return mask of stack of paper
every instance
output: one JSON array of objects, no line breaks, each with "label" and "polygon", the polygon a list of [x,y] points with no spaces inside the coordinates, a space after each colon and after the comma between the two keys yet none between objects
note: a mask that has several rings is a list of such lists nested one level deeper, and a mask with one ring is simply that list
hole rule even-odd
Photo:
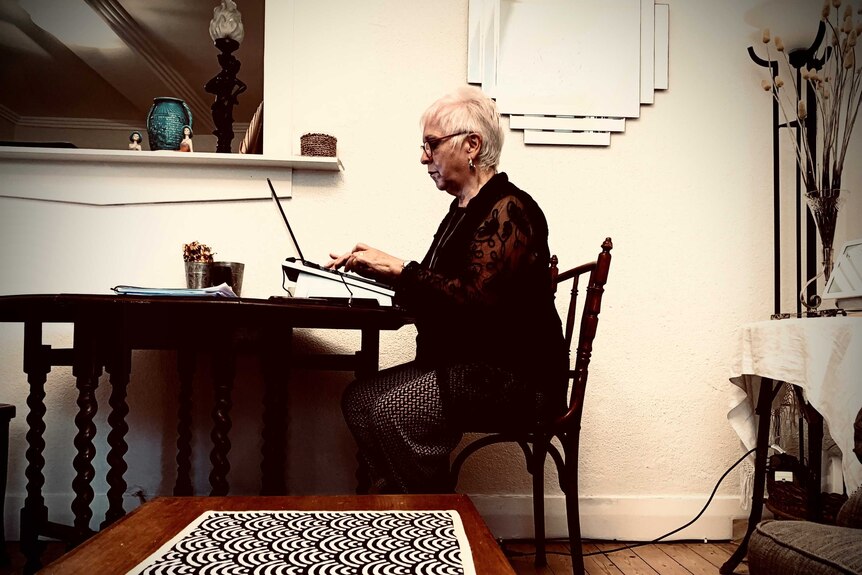
[{"label": "stack of paper", "polygon": [[223,283],[219,285],[205,288],[153,288],[130,286],[117,286],[111,289],[118,294],[122,295],[145,296],[177,296],[222,297],[237,298],[237,295],[227,283]]}]

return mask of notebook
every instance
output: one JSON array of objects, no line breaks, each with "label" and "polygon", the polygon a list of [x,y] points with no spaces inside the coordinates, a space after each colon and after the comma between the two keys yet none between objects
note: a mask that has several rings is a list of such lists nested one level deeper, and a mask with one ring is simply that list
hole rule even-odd
[{"label": "notebook", "polygon": [[282,265],[284,272],[290,280],[296,283],[294,297],[301,297],[331,299],[375,299],[382,305],[392,305],[393,289],[389,286],[380,282],[351,273],[327,268],[305,259],[285,212],[278,198],[271,180],[267,178],[273,201],[277,207],[289,235],[298,258],[288,257]]}]

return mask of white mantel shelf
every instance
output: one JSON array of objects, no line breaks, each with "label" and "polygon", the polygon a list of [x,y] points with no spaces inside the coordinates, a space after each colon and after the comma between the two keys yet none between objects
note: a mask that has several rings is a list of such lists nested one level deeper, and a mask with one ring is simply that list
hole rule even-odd
[{"label": "white mantel shelf", "polygon": [[339,171],[342,167],[340,160],[336,157],[293,156],[285,158],[273,158],[257,154],[231,154],[199,152],[109,150],[62,148],[4,147],[0,149],[0,161],[31,161],[74,162],[108,164],[123,164],[133,166],[145,164],[170,165],[221,166],[236,168],[261,168],[330,171]]},{"label": "white mantel shelf", "polygon": [[269,200],[270,194],[265,179],[271,178],[279,197],[291,197],[293,171],[325,173],[341,172],[343,166],[337,157],[292,156],[284,158],[275,158],[254,154],[229,154],[197,152],[65,149],[14,147],[0,147],[0,197],[98,206],[251,200]]}]

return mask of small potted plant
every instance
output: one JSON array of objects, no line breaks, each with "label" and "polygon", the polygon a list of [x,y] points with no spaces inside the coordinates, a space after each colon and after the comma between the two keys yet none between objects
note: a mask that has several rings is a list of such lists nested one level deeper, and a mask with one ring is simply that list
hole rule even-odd
[{"label": "small potted plant", "polygon": [[183,258],[185,263],[186,281],[187,288],[201,288],[210,287],[212,284],[211,280],[214,254],[208,245],[194,241],[183,245]]}]

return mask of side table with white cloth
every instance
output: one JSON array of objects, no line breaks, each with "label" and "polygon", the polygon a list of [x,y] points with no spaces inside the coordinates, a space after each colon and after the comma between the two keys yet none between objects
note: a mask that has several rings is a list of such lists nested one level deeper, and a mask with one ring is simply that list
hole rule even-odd
[{"label": "side table with white cloth", "polygon": [[747,449],[756,448],[751,511],[747,532],[736,552],[720,569],[720,573],[731,573],[745,556],[750,535],[761,518],[766,478],[766,463],[769,446],[771,405],[774,399],[786,383],[801,391],[809,421],[808,454],[812,471],[808,485],[808,519],[818,520],[820,511],[820,452],[822,441],[822,424],[824,420],[842,455],[843,479],[847,492],[851,493],[862,485],[862,465],[853,454],[854,440],[854,421],[862,406],[862,316],[839,316],[835,317],[812,317],[762,321],[745,324],[737,330],[737,344],[730,380],[735,386],[728,419]]}]

